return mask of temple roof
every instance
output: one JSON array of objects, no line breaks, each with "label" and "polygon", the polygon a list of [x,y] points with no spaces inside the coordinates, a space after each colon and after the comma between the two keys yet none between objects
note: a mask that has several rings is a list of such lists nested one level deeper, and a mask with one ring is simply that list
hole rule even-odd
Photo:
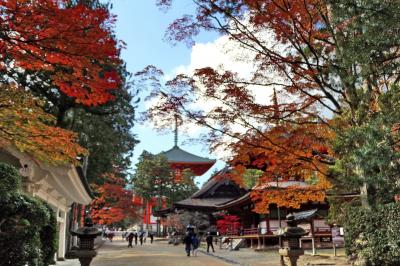
[{"label": "temple roof", "polygon": [[315,209],[304,211],[296,212],[292,213],[293,217],[293,220],[299,223],[304,222],[306,222],[313,218],[313,217],[317,215],[318,210],[316,207]]},{"label": "temple roof", "polygon": [[167,151],[161,153],[167,157],[169,163],[199,163],[214,164],[217,160],[201,157],[193,154],[183,150],[177,146],[174,146],[174,147]]},{"label": "temple roof", "polygon": [[69,205],[73,203],[88,204],[91,202],[93,196],[82,169],[71,164],[59,165],[60,166],[50,165],[40,161],[36,158],[29,154],[18,150],[12,146],[7,146],[0,149],[0,162],[4,162],[12,165],[21,171],[21,174],[26,177],[26,182],[35,186],[35,193],[40,197],[54,206],[58,204],[64,204]]},{"label": "temple roof", "polygon": [[[261,185],[253,186],[252,191],[258,190],[279,189],[285,189],[289,187],[306,188],[310,186],[310,185],[303,181],[279,181],[278,183],[274,181],[275,182],[267,182]],[[240,207],[247,204],[251,203],[251,191],[248,191],[248,192],[240,197],[224,203],[218,204],[217,207],[219,210],[223,210],[229,208],[236,207]]]},{"label": "temple roof", "polygon": [[176,208],[179,209],[193,209],[213,211],[217,210],[217,206],[226,203],[235,199],[242,196],[247,191],[241,188],[227,177],[223,175],[227,174],[228,168],[225,168],[216,174],[211,177],[202,187],[202,188],[187,198],[178,202],[173,203],[173,207],[168,210],[161,210],[158,214],[164,214],[169,211]]},{"label": "temple roof", "polygon": [[228,172],[228,168],[224,168],[216,174],[211,177],[202,187],[201,189],[196,192],[190,197],[181,201],[174,203],[174,206],[179,208],[207,208],[211,209],[216,210],[217,206],[233,200],[243,195],[246,191],[230,180],[224,175]]},{"label": "temple roof", "polygon": [[218,204],[217,205],[217,209],[219,210],[223,210],[232,207],[237,207],[245,205],[251,203],[251,198],[250,193],[251,193],[250,191],[236,199],[230,200],[230,201]]},{"label": "temple roof", "polygon": [[188,198],[178,202],[174,203],[174,206],[180,208],[187,208],[191,209],[191,208],[195,209],[202,208],[216,208],[217,205],[223,204],[232,200],[231,196],[228,198]]}]

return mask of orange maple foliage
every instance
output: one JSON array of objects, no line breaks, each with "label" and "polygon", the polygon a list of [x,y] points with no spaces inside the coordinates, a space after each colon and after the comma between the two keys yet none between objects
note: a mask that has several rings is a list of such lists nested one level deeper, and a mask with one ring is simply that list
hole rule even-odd
[{"label": "orange maple foliage", "polygon": [[[164,126],[170,121],[171,113],[178,113],[183,117],[210,130],[205,139],[213,149],[221,147],[233,151],[234,155],[230,163],[235,166],[235,172],[229,176],[237,183],[243,185],[243,179],[246,169],[252,168],[264,171],[263,175],[259,180],[261,186],[278,179],[285,181],[293,180],[310,182],[307,188],[291,187],[284,191],[269,193],[270,188],[260,189],[251,194],[256,206],[255,210],[262,213],[268,211],[269,204],[274,203],[291,207],[300,207],[300,204],[310,201],[324,201],[325,190],[332,186],[326,178],[328,165],[333,162],[332,153],[328,143],[335,135],[329,125],[314,117],[319,115],[312,106],[316,100],[302,101],[295,100],[291,103],[279,103],[277,93],[274,93],[271,102],[264,104],[257,103],[254,96],[246,87],[240,84],[230,84],[229,81],[235,78],[235,74],[226,72],[222,74],[210,68],[196,70],[196,79],[181,75],[166,84],[171,93],[161,92],[158,103],[145,114],[147,119],[157,120],[157,126]],[[207,111],[192,109],[197,99],[196,94],[211,100],[216,106]],[[239,127],[245,130],[245,135],[235,129]],[[287,193],[284,198],[278,195]]]},{"label": "orange maple foliage", "polygon": [[127,218],[133,218],[137,217],[138,206],[134,204],[132,191],[125,189],[126,183],[124,179],[112,173],[106,173],[101,177],[104,181],[104,185],[93,185],[94,190],[100,195],[90,203],[90,214],[94,222],[100,224],[105,224],[110,225],[121,221]]},{"label": "orange maple foliage", "polygon": [[[399,52],[397,38],[397,25],[394,20],[385,27],[380,24],[390,12],[396,12],[397,2],[388,0],[380,8],[387,11],[375,12],[372,2],[311,0],[238,0],[234,1],[218,0],[197,0],[193,2],[195,7],[194,14],[187,12],[170,24],[165,37],[172,42],[185,42],[192,46],[194,42],[194,37],[203,31],[216,31],[225,35],[229,41],[227,47],[235,47],[234,51],[240,51],[237,56],[238,60],[245,54],[244,63],[248,63],[252,73],[239,76],[229,72],[229,66],[224,66],[213,69],[208,67],[198,70],[195,76],[199,76],[203,84],[213,97],[221,98],[222,85],[237,95],[231,97],[232,106],[236,107],[235,99],[242,100],[243,111],[251,117],[259,117],[260,112],[252,112],[257,108],[263,108],[237,88],[252,85],[267,89],[278,88],[288,94],[284,103],[293,111],[284,116],[287,121],[296,115],[307,113],[317,119],[324,119],[322,109],[334,115],[342,116],[349,109],[351,115],[350,124],[358,125],[366,120],[356,115],[358,108],[362,108],[365,98],[358,90],[363,86],[368,92],[371,112],[376,112],[376,100],[378,95],[390,88],[391,83],[399,80],[398,64]],[[175,0],[158,0],[158,5],[170,8]],[[314,111],[304,110],[306,106],[314,106]]]},{"label": "orange maple foliage", "polygon": [[[206,138],[214,148],[231,142],[229,147],[236,153],[232,162],[237,172],[231,177],[239,183],[247,168],[256,168],[265,172],[259,180],[261,186],[253,192],[252,198],[256,203],[256,212],[266,212],[269,204],[275,203],[281,206],[297,207],[308,201],[320,201],[324,199],[324,191],[331,186],[326,177],[328,165],[333,161],[328,142],[334,136],[328,125],[327,113],[340,116],[345,108],[356,110],[361,102],[356,92],[359,85],[355,80],[362,80],[357,71],[347,71],[342,52],[354,39],[354,26],[345,16],[336,20],[331,15],[333,1],[309,0],[304,1],[288,0],[240,0],[236,1],[214,0],[195,0],[196,16],[185,14],[170,24],[166,36],[171,41],[193,43],[193,37],[203,30],[216,30],[228,37],[235,50],[249,56],[244,61],[253,71],[245,75],[231,71],[230,66],[206,67],[195,70],[193,76],[179,75],[162,86],[154,86],[158,91],[159,102],[146,115],[147,120],[162,117],[167,119],[158,119],[161,126],[167,124],[171,113],[177,114],[210,130]],[[293,180],[306,181],[308,188],[294,187],[273,190],[268,184],[276,180],[288,181]],[[258,98],[266,91],[272,92],[276,88],[273,102]],[[159,5],[169,7],[174,0],[159,0]],[[371,71],[382,72],[386,61]],[[210,103],[209,108],[202,108],[198,101]],[[394,71],[388,70],[388,76],[398,76]],[[145,69],[149,73],[158,73],[151,69]],[[370,86],[378,91],[374,82]],[[355,59],[354,66],[360,64]],[[389,50],[388,54],[398,53]]]},{"label": "orange maple foliage", "polygon": [[67,6],[68,0],[0,0],[1,15],[0,20],[0,54],[1,58],[0,71],[7,74],[11,69],[22,69],[30,73],[41,72],[47,73],[51,78],[52,82],[62,92],[69,96],[75,98],[76,102],[86,105],[98,105],[113,99],[112,91],[117,88],[120,82],[120,78],[117,72],[111,69],[119,64],[119,48],[116,41],[112,36],[112,26],[115,19],[103,8],[92,9],[81,4],[71,7]]},{"label": "orange maple foliage", "polygon": [[332,154],[328,141],[333,137],[332,132],[326,125],[316,124],[309,124],[299,125],[285,124],[273,128],[265,132],[265,137],[259,135],[255,137],[247,136],[245,141],[240,142],[230,145],[234,152],[234,156],[230,163],[235,166],[234,171],[230,175],[233,180],[239,184],[243,183],[243,175],[247,169],[257,169],[263,172],[252,192],[251,197],[255,204],[255,211],[259,213],[267,213],[270,204],[276,204],[281,207],[294,208],[300,208],[302,203],[321,201],[325,201],[325,191],[332,186],[326,177],[328,173],[329,159]]},{"label": "orange maple foliage", "polygon": [[50,164],[59,165],[69,163],[78,164],[77,157],[82,155],[86,155],[88,152],[77,143],[77,137],[75,133],[55,126],[56,120],[53,116],[43,111],[42,107],[43,103],[28,92],[14,86],[0,85],[0,145],[12,145],[22,151],[30,153],[36,158]]},{"label": "orange maple foliage", "polygon": [[294,186],[282,189],[272,188],[274,189],[264,189],[256,190],[252,191],[251,196],[252,200],[255,204],[254,211],[261,214],[269,213],[269,204],[275,204],[280,207],[299,209],[301,208],[301,204],[305,204],[311,202],[324,202],[325,198],[325,190],[318,187],[311,187],[305,188]]}]

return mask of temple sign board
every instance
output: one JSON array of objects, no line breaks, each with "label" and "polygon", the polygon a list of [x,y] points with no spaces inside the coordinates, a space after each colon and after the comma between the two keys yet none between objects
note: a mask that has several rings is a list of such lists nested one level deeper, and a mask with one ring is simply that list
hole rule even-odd
[{"label": "temple sign board", "polygon": [[334,246],[338,246],[343,244],[344,240],[343,236],[340,233],[341,230],[340,229],[338,226],[333,226],[331,230],[332,234],[332,242]]}]

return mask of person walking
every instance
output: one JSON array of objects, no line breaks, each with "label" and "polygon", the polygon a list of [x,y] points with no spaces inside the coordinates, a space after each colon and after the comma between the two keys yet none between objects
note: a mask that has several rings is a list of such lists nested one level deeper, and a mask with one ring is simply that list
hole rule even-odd
[{"label": "person walking", "polygon": [[192,242],[192,238],[190,232],[186,232],[186,234],[184,240],[185,246],[185,250],[187,254],[188,258],[190,255]]},{"label": "person walking", "polygon": [[134,236],[133,232],[132,232],[128,235],[127,239],[128,237],[128,249],[129,247],[133,248],[132,243]]},{"label": "person walking", "polygon": [[215,252],[213,245],[213,237],[210,232],[207,232],[206,242],[207,244],[207,253],[209,253],[209,250],[211,246],[213,253]]},{"label": "person walking", "polygon": [[138,243],[138,234],[136,231],[134,235],[135,241],[135,245],[139,244]]},{"label": "person walking", "polygon": [[152,232],[149,232],[149,235],[150,239],[152,245],[154,237],[154,236]]},{"label": "person walking", "polygon": [[111,243],[113,240],[114,234],[115,236],[114,232],[110,231],[109,235],[108,233],[108,237]]},{"label": "person walking", "polygon": [[197,254],[199,246],[199,240],[196,235],[195,232],[192,236],[192,248],[193,256],[197,256]]},{"label": "person walking", "polygon": [[143,245],[143,242],[144,232],[140,232],[139,238],[140,244],[141,245]]}]

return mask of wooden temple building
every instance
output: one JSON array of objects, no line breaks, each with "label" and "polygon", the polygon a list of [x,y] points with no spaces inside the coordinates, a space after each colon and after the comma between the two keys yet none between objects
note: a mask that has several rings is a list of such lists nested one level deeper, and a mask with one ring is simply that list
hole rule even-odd
[{"label": "wooden temple building", "polygon": [[223,175],[227,172],[227,168],[225,168],[209,179],[203,186],[203,187],[188,198],[174,203],[172,207],[168,209],[160,211],[159,214],[167,213],[175,209],[183,209],[201,211],[208,214],[211,214],[219,210],[219,206],[225,204],[234,200],[241,197],[246,194],[246,190],[240,187],[230,180]]},{"label": "wooden temple building", "polygon": [[[251,248],[263,249],[269,246],[274,246],[279,244],[279,238],[276,232],[281,228],[286,227],[286,216],[290,213],[299,214],[303,216],[299,221],[299,226],[303,228],[310,233],[301,239],[302,243],[305,247],[331,247],[332,243],[331,236],[331,228],[326,222],[325,217],[327,216],[329,207],[327,202],[310,202],[306,204],[302,204],[300,209],[288,208],[279,208],[272,203],[269,207],[269,212],[265,214],[259,214],[252,211],[254,204],[251,199],[251,191],[249,191],[241,197],[225,203],[217,205],[217,210],[225,212],[239,217],[241,222],[242,227],[233,231],[228,232],[229,237],[236,239],[244,239]],[[282,181],[278,183],[279,189],[284,189],[290,186],[298,186],[303,187],[308,185],[306,183],[297,181]],[[271,182],[270,186],[262,188],[266,190],[271,189],[277,189],[276,182]]]},{"label": "wooden temple building", "polygon": [[[269,213],[265,214],[258,214],[253,211],[254,205],[251,199],[251,190],[246,190],[240,187],[225,176],[228,168],[225,168],[207,181],[201,189],[188,198],[173,204],[170,208],[161,210],[155,213],[157,216],[166,217],[169,213],[173,213],[177,210],[183,209],[203,212],[209,214],[210,218],[210,223],[215,225],[216,221],[215,217],[223,213],[236,216],[240,218],[241,227],[228,231],[226,237],[240,241],[249,247],[262,250],[262,249],[278,245],[279,238],[276,234],[279,228],[286,226],[285,220],[288,213],[299,213],[299,225],[310,233],[301,239],[302,245],[309,248],[314,247],[332,247],[331,228],[325,221],[329,207],[327,202],[311,202],[301,205],[301,209],[279,208],[275,205],[269,205]],[[307,183],[299,181],[278,181],[279,189],[284,189],[290,186],[295,186],[306,187]],[[277,182],[271,182],[262,188],[264,189],[277,189]]]}]

